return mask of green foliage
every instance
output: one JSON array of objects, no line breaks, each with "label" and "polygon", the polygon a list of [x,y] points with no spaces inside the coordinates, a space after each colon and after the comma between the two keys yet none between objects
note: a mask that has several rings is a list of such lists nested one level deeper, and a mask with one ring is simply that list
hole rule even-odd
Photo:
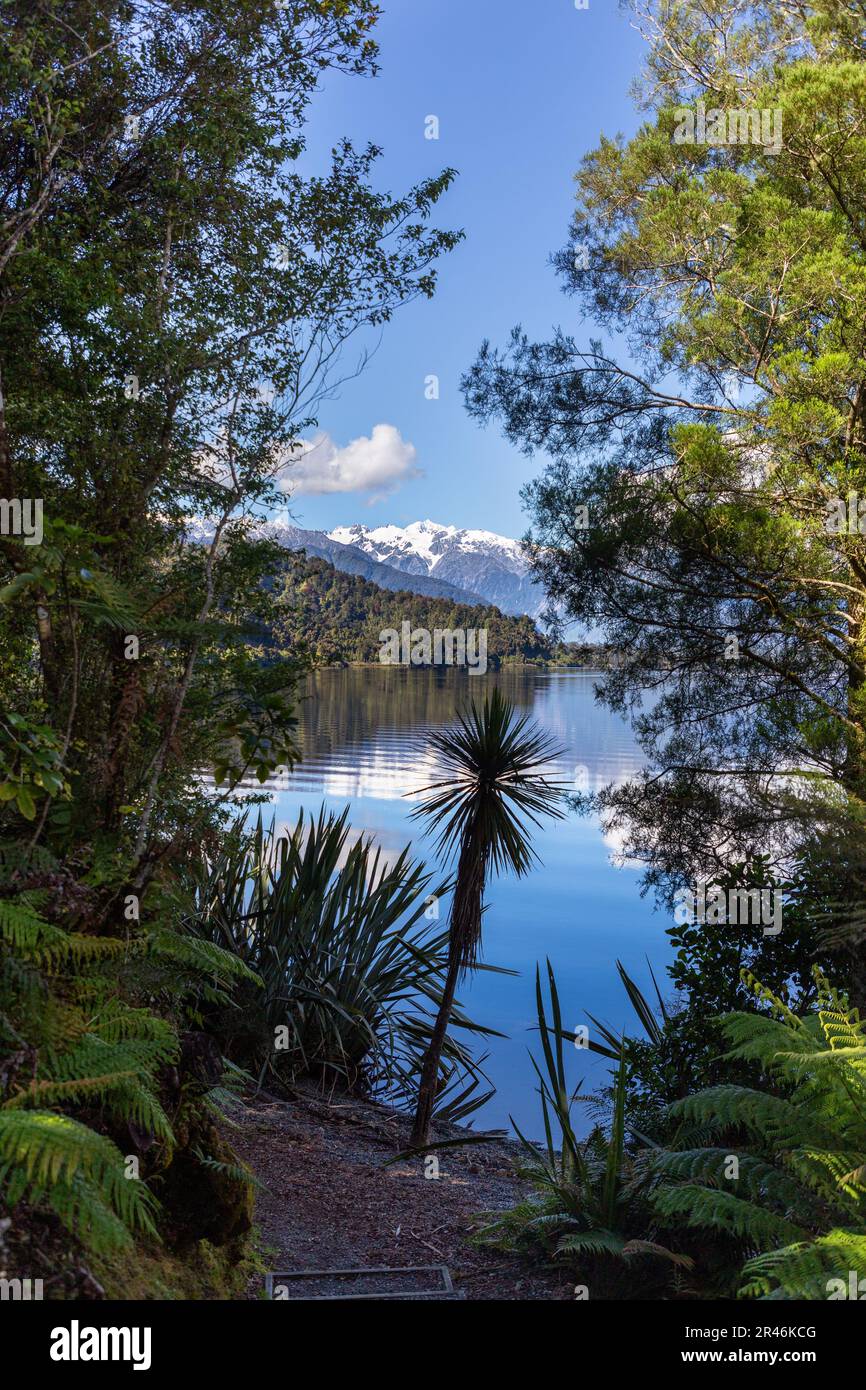
[{"label": "green foliage", "polygon": [[[322,810],[316,818],[301,815],[291,835],[278,835],[274,824],[265,830],[260,817],[253,830],[238,822],[214,857],[197,865],[190,881],[194,905],[186,920],[190,951],[229,951],[248,982],[229,1007],[208,1013],[208,1025],[216,1031],[229,1058],[263,1076],[267,1070],[286,1079],[304,1072],[404,1101],[412,1095],[430,1028],[430,1009],[439,1003],[448,932],[424,918],[443,891],[431,892],[431,876],[404,851],[390,865],[368,839],[352,837],[347,809],[338,816]],[[474,1095],[478,1073],[466,1048],[451,1037],[443,1057],[441,1110],[452,1119],[477,1107],[487,1097]],[[454,1026],[483,1033],[457,1011]]]},{"label": "green foliage", "polygon": [[43,920],[34,905],[34,894],[21,894],[16,900],[0,899],[0,938],[23,960],[52,970],[71,961],[79,965],[90,961],[118,955],[124,950],[122,942],[114,938],[100,938],[74,934]]},{"label": "green foliage", "polygon": [[[766,1001],[755,1001],[747,979],[759,973],[767,988],[767,998],[781,998],[795,1011],[808,1008],[815,996],[813,965],[819,943],[814,896],[800,874],[785,886],[784,929],[779,936],[765,937],[760,922],[729,922],[719,929],[700,922],[676,921],[665,931],[675,951],[667,972],[676,993],[666,1005],[656,983],[657,1009],[653,1009],[618,961],[617,966],[643,1032],[623,1039],[629,1073],[629,1111],[634,1129],[661,1142],[670,1133],[669,1104],[693,1091],[735,1080],[746,1084],[755,1076],[755,1066],[723,1057],[724,1039],[719,1020],[722,1015],[738,1009],[771,1007]],[[759,855],[750,863],[733,866],[717,880],[722,889],[766,882],[767,866]],[[604,1043],[589,1045],[609,1056],[619,1056],[619,1047],[603,1025],[592,1020]]]},{"label": "green foliage", "polygon": [[[861,812],[866,789],[866,590],[862,501],[866,479],[866,263],[860,211],[866,194],[866,91],[861,8],[834,1],[778,7],[747,0],[707,0],[699,5],[639,0],[649,47],[642,84],[646,117],[631,139],[603,137],[579,167],[570,242],[556,259],[565,292],[577,300],[577,326],[536,342],[518,327],[500,348],[485,341],[463,382],[468,409],[482,424],[496,418],[510,442],[550,460],[526,490],[536,574],[565,615],[601,632],[624,659],[603,686],[606,703],[632,718],[646,754],[645,772],[600,794],[596,807],[668,902],[670,888],[718,877],[732,863],[766,852],[778,877],[829,816]],[[773,118],[776,140],[679,139],[677,129],[699,104],[728,116],[760,110]],[[862,968],[856,982],[858,1003],[866,1001]]]},{"label": "green foliage", "polygon": [[740,1292],[751,1297],[827,1298],[830,1279],[847,1280],[851,1269],[862,1278],[866,1263],[866,1024],[816,968],[816,1010],[801,1019],[746,971],[743,979],[770,1013],[730,1013],[720,1023],[729,1045],[726,1062],[755,1064],[764,1080],[762,1088],[731,1084],[712,1087],[680,1100],[670,1108],[679,1129],[678,1142],[653,1156],[653,1207],[662,1221],[708,1230],[735,1240],[739,1249],[752,1254],[743,1267]]},{"label": "green foliage", "polygon": [[[577,1274],[590,1280],[590,1295],[622,1296],[652,1284],[661,1289],[664,1285],[650,1261],[658,1258],[677,1268],[687,1269],[692,1261],[655,1240],[652,1213],[647,1199],[645,1166],[626,1147],[626,1061],[621,1056],[615,1073],[609,1131],[595,1125],[586,1139],[579,1139],[571,1114],[583,1083],[571,1090],[566,1077],[565,1047],[570,1035],[564,1030],[555,976],[548,960],[549,1018],[539,973],[536,969],[536,1003],[542,1059],[531,1058],[539,1083],[545,1143],[539,1146],[525,1138],[515,1124],[525,1155],[523,1170],[535,1189],[532,1199],[488,1223],[481,1236],[495,1243],[508,1242],[541,1249],[567,1261]],[[619,1267],[609,1265],[612,1258],[619,1262]]]},{"label": "green foliage", "polygon": [[[14,715],[0,730],[0,831],[20,836],[20,818],[36,821],[35,836],[78,862],[105,835],[119,841],[145,876],[151,862],[213,827],[216,809],[195,778],[204,767],[230,788],[295,761],[294,692],[299,668],[291,653],[270,642],[277,597],[267,581],[284,553],[256,536],[256,519],[282,496],[275,479],[299,438],[315,424],[317,403],[334,389],[340,348],[356,334],[379,329],[405,302],[434,292],[437,260],[460,236],[430,226],[434,208],[454,179],[448,169],[395,196],[375,189],[378,150],[339,141],[322,171],[301,172],[307,106],[323,72],[374,72],[376,7],[369,1],[216,6],[204,0],[166,9],[142,0],[82,7],[77,0],[53,0],[34,15],[25,0],[10,0],[3,12],[3,43],[9,61],[0,80],[0,261],[3,343],[0,355],[0,497],[40,499],[45,517],[40,545],[0,539],[0,703]],[[75,808],[44,804],[71,791]]]},{"label": "green foliage", "polygon": [[[0,900],[0,1038],[8,1050],[0,1072],[0,1173],[4,1201],[11,1210],[23,1199],[30,1205],[47,1204],[84,1244],[103,1252],[126,1242],[136,1229],[153,1232],[156,1205],[145,1184],[127,1179],[124,1156],[115,1143],[87,1123],[61,1112],[78,1110],[101,1118],[103,1128],[119,1131],[132,1122],[170,1149],[173,1139],[171,1125],[157,1096],[157,1072],[176,1053],[176,1036],[169,1023],[146,1010],[126,1007],[110,989],[122,943],[106,939],[82,938],[42,920],[32,905]],[[62,965],[62,977],[52,974]]]},{"label": "green foliage", "polygon": [[27,822],[35,819],[39,799],[44,795],[70,797],[70,788],[63,766],[63,749],[51,728],[42,724],[28,722],[22,715],[10,711],[0,718],[0,804],[14,802],[18,812]]},{"label": "green foliage", "polygon": [[[373,0],[154,4],[149,1],[7,0],[0,25],[0,498],[40,500],[44,525],[39,544],[0,536],[0,1149],[5,1205],[43,1214],[51,1206],[75,1236],[101,1252],[155,1226],[154,1178],[168,1223],[172,1199],[202,1223],[247,1229],[247,1182],[220,1206],[208,1181],[237,1174],[196,1111],[198,1079],[185,1073],[181,1033],[243,992],[266,993],[240,952],[179,928],[181,886],[188,864],[216,846],[229,810],[201,775],[209,770],[228,791],[295,761],[295,689],[304,662],[271,640],[278,599],[269,581],[284,553],[257,538],[256,519],[282,497],[276,478],[336,383],[335,364],[346,341],[385,324],[403,303],[434,293],[436,260],[460,239],[429,224],[454,175],[442,170],[396,196],[375,188],[378,150],[339,142],[318,172],[300,168],[308,103],[327,72],[374,73]],[[125,1180],[120,1156],[130,1137],[151,1171],[139,1182]],[[361,868],[346,888],[347,912],[358,910]]]},{"label": "green foliage", "polygon": [[104,1253],[129,1245],[134,1231],[155,1233],[154,1217],[157,1205],[145,1184],[126,1179],[124,1154],[109,1139],[70,1117],[48,1110],[10,1110],[0,1107],[0,1180],[6,1205],[12,1210],[24,1197],[31,1204],[46,1203],[68,1229],[93,1251]]},{"label": "green foliage", "polygon": [[47,920],[48,890],[28,887],[31,880],[63,876],[48,851],[31,853],[26,846],[5,842],[0,845],[0,1177],[4,1202],[14,1215],[19,1202],[36,1209],[50,1207],[84,1246],[102,1254],[127,1243],[136,1232],[155,1233],[158,1207],[146,1180],[127,1177],[125,1153],[117,1146],[131,1130],[146,1137],[153,1167],[170,1165],[176,1142],[173,1123],[161,1098],[161,1078],[166,1065],[178,1062],[178,1027],[207,1000],[226,1001],[236,980],[252,975],[233,955],[211,943],[191,940],[167,925],[160,929],[131,923],[124,937],[90,935],[70,924]]},{"label": "green foliage", "polygon": [[492,664],[513,661],[550,661],[566,655],[566,649],[540,635],[531,617],[508,617],[492,606],[472,606],[404,591],[389,591],[359,577],[343,573],[322,559],[295,554],[286,562],[281,611],[276,624],[277,638],[290,649],[306,645],[316,665],[332,663],[378,663],[382,647],[381,632],[390,629],[400,632],[403,621],[409,621],[413,628],[452,630],[486,629],[488,661]]}]

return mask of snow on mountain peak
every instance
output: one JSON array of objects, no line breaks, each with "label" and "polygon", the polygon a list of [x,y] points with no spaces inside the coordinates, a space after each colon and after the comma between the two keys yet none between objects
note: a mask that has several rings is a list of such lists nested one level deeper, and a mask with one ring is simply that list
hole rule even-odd
[{"label": "snow on mountain peak", "polygon": [[481,595],[507,612],[538,614],[544,603],[542,590],[532,580],[528,565],[518,541],[481,529],[468,529],[437,523],[428,518],[405,526],[385,525],[372,528],[361,524],[336,527],[328,533],[330,540],[361,549],[377,561],[408,574],[433,576]]},{"label": "snow on mountain peak", "polygon": [[518,541],[482,529],[464,529],[427,520],[412,522],[406,526],[384,525],[372,528],[360,524],[336,527],[328,533],[330,539],[345,544],[359,545],[381,561],[398,554],[417,556],[432,570],[447,556],[457,552],[496,555],[521,574],[527,570]]}]

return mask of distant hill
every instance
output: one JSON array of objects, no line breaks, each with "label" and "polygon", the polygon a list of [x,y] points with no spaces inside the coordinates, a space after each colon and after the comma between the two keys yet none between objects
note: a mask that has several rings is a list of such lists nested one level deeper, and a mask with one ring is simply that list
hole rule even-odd
[{"label": "distant hill", "polygon": [[491,666],[510,661],[552,661],[566,653],[539,633],[531,617],[505,615],[492,605],[460,603],[437,596],[385,589],[363,577],[345,573],[317,555],[292,554],[287,560],[283,576],[275,580],[284,587],[285,615],[274,636],[283,646],[306,646],[316,665],[378,661],[382,644],[379,633],[389,628],[399,631],[404,620],[417,629],[487,629],[487,659]]}]

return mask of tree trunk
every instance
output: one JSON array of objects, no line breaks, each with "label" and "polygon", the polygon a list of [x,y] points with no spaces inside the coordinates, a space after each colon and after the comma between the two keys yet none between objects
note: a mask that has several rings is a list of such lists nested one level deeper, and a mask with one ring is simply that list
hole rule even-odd
[{"label": "tree trunk", "polygon": [[412,1147],[422,1148],[428,1143],[437,1086],[440,1059],[452,1011],[460,967],[459,955],[452,940],[449,951],[449,963],[442,998],[421,1072],[417,1105],[411,1140]]}]

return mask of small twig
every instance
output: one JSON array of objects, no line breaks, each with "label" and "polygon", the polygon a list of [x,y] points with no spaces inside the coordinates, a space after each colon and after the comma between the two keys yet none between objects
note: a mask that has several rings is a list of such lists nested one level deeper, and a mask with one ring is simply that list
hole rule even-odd
[{"label": "small twig", "polygon": [[415,1232],[408,1228],[407,1228],[410,1235],[428,1248],[439,1257],[444,1259],[444,1253],[432,1244],[422,1238]]}]

